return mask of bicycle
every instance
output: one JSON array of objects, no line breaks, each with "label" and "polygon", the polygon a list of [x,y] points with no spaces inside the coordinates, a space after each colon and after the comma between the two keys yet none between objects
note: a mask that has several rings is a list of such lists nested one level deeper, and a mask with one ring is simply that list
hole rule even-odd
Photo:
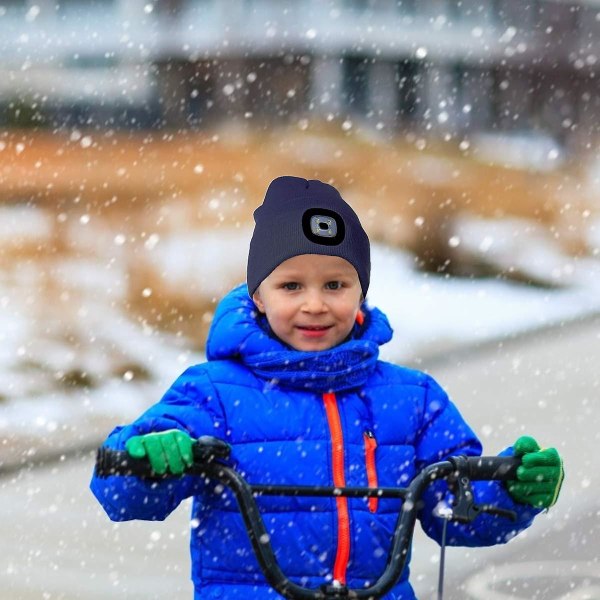
[{"label": "bicycle", "polygon": [[[445,478],[454,497],[450,512],[444,516],[444,526],[451,520],[468,524],[483,512],[515,520],[515,512],[488,505],[476,506],[470,483],[476,480],[511,480],[516,478],[516,470],[520,464],[519,458],[494,456],[476,457],[457,456],[430,465],[421,471],[406,488],[379,488],[319,486],[251,485],[232,467],[226,464],[230,454],[230,445],[214,437],[202,436],[193,447],[193,464],[182,474],[214,479],[230,488],[235,495],[252,547],[262,571],[269,585],[286,598],[293,600],[377,599],[382,597],[394,587],[404,568],[411,543],[421,496],[430,483]],[[255,496],[291,496],[369,498],[399,498],[403,501],[396,525],[385,570],[373,585],[365,588],[355,589],[333,582],[314,589],[301,586],[288,579],[279,566],[256,501]],[[171,474],[159,475],[153,472],[147,459],[133,459],[127,452],[102,447],[98,450],[95,467],[97,476],[106,477],[115,475],[132,476],[156,480],[176,476]],[[442,598],[444,562],[445,531],[444,527],[438,597]]]}]

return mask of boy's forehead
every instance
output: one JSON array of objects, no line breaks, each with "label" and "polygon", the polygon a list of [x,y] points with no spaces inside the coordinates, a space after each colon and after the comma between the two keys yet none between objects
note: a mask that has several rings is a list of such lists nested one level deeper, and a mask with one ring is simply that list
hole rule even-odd
[{"label": "boy's forehead", "polygon": [[273,273],[296,273],[309,272],[317,270],[320,272],[328,271],[326,272],[334,271],[342,273],[357,274],[353,265],[348,261],[343,258],[336,256],[312,254],[304,254],[295,256],[281,263],[274,269]]}]

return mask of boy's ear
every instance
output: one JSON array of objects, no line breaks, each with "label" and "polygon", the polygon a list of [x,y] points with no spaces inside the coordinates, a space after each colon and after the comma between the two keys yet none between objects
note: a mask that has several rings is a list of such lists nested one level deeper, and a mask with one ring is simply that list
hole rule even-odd
[{"label": "boy's ear", "polygon": [[264,305],[260,297],[260,293],[258,289],[252,294],[252,299],[254,302],[259,311],[259,312],[263,313],[265,312],[264,307]]}]

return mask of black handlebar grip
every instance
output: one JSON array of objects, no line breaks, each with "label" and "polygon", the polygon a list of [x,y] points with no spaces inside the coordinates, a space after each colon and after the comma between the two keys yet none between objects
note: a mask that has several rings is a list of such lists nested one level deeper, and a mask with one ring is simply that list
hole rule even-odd
[{"label": "black handlebar grip", "polygon": [[145,458],[139,459],[131,457],[126,451],[119,451],[105,447],[100,447],[97,452],[95,470],[96,476],[103,478],[115,475],[124,476],[133,475],[144,478],[153,478],[160,477],[152,469],[149,462]]},{"label": "black handlebar grip", "polygon": [[231,447],[227,442],[215,437],[206,435],[198,438],[192,449],[193,452],[194,462],[202,464],[212,462],[216,460],[226,461],[230,457]]},{"label": "black handlebar grip", "polygon": [[506,456],[486,456],[484,457],[468,457],[467,460],[469,477],[473,480],[497,480],[508,481],[517,479],[516,471],[521,464],[521,459],[516,457]]},{"label": "black handlebar grip", "polygon": [[[126,476],[131,475],[148,479],[162,479],[176,476],[171,473],[159,474],[152,470],[151,466],[146,458],[133,458],[125,451],[120,451],[101,446],[97,452],[95,472],[97,476],[103,478],[114,475]],[[192,447],[194,465],[202,465],[218,460],[225,460],[229,458],[231,448],[226,442],[211,436],[202,436]]]}]

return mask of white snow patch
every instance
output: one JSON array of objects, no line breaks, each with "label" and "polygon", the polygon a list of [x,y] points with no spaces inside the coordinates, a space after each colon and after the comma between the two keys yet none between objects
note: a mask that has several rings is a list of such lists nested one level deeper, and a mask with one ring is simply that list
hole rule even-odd
[{"label": "white snow patch", "polygon": [[564,151],[552,137],[536,132],[527,132],[506,134],[494,133],[478,133],[472,137],[473,154],[477,159],[509,167],[541,172],[550,172],[561,166],[565,159]]},{"label": "white snow patch", "polygon": [[50,214],[37,208],[29,206],[19,205],[9,206],[0,206],[0,253],[3,246],[18,244],[41,244],[46,241],[51,237],[53,230],[53,220]]},{"label": "white snow patch", "polygon": [[182,234],[173,234],[163,239],[158,250],[153,252],[151,259],[153,268],[160,272],[165,285],[184,291],[192,284],[206,296],[221,296],[231,288],[232,282],[245,280],[246,258],[252,231],[249,227],[231,228],[222,228],[199,232],[189,231]]}]

